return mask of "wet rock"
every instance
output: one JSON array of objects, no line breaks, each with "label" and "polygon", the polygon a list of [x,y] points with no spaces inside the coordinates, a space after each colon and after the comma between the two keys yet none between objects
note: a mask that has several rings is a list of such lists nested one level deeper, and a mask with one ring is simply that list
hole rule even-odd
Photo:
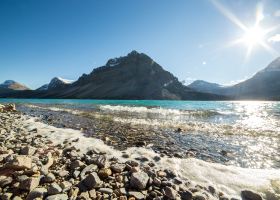
[{"label": "wet rock", "polygon": [[139,142],[135,142],[135,146],[140,147],[146,146],[146,142],[144,141],[137,141]]},{"label": "wet rock", "polygon": [[125,167],[126,167],[125,164],[117,164],[119,163],[111,165],[111,170],[116,173],[120,173],[124,171]]},{"label": "wet rock", "polygon": [[58,194],[62,192],[62,188],[56,183],[52,183],[49,187],[48,189],[48,193],[49,195],[53,195]]},{"label": "wet rock", "polygon": [[78,199],[81,200],[90,200],[91,199],[88,192],[86,191],[87,192],[83,192],[80,194]]},{"label": "wet rock", "polygon": [[70,175],[68,174],[70,173],[66,170],[62,170],[58,172],[58,176],[63,177]]},{"label": "wet rock", "polygon": [[21,189],[30,191],[34,189],[39,185],[40,179],[36,177],[29,177],[31,178],[24,179],[24,180],[20,182],[19,188]]},{"label": "wet rock", "polygon": [[121,196],[120,195],[119,200],[127,200],[127,197],[125,196]]},{"label": "wet rock", "polygon": [[242,200],[262,200],[262,197],[258,194],[254,192],[247,190],[245,190],[241,192],[241,194]]},{"label": "wet rock", "polygon": [[73,170],[74,169],[80,168],[85,166],[85,164],[79,160],[76,160],[70,164],[70,168]]},{"label": "wet rock", "polygon": [[158,177],[166,177],[167,176],[166,172],[162,171],[158,171],[157,173]]},{"label": "wet rock", "polygon": [[112,194],[113,192],[114,191],[110,188],[100,188],[98,191],[105,194]]},{"label": "wet rock", "polygon": [[59,194],[55,195],[52,195],[47,197],[45,200],[67,200],[68,198],[69,197],[65,194]]},{"label": "wet rock", "polygon": [[168,186],[164,188],[165,197],[166,195],[168,198],[173,200],[176,199],[177,195],[177,191],[175,190],[171,187],[168,187]]},{"label": "wet rock", "polygon": [[6,186],[7,185],[8,185],[12,183],[13,179],[12,177],[4,176],[0,176],[0,188],[2,188]]},{"label": "wet rock", "polygon": [[44,182],[49,183],[50,183],[56,180],[56,177],[53,175],[55,174],[49,173],[44,177]]},{"label": "wet rock", "polygon": [[80,175],[81,179],[84,179],[88,173],[90,173],[96,171],[98,168],[98,166],[94,164],[91,164],[87,166],[81,171]]},{"label": "wet rock", "polygon": [[182,200],[192,200],[193,195],[192,194],[190,191],[185,191],[180,193],[181,199]]},{"label": "wet rock", "polygon": [[103,182],[100,179],[96,172],[93,172],[87,176],[83,181],[82,179],[82,183],[88,188],[91,189],[96,188],[101,186]]},{"label": "wet rock", "polygon": [[149,178],[149,177],[145,172],[141,171],[134,173],[132,173],[130,183],[130,187],[140,190],[145,189],[147,185]]},{"label": "wet rock", "polygon": [[135,198],[140,200],[145,199],[145,195],[143,193],[135,191],[130,191],[128,192],[129,196],[135,197]]},{"label": "wet rock", "polygon": [[77,197],[79,192],[79,188],[78,187],[75,187],[71,188],[69,192],[69,196],[70,198],[68,199],[72,200],[76,200]]},{"label": "wet rock", "polygon": [[102,168],[104,169],[100,169],[98,173],[98,175],[101,179],[105,179],[112,175],[112,172],[110,168]]},{"label": "wet rock", "polygon": [[201,194],[196,194],[193,198],[193,200],[206,200],[205,196]]},{"label": "wet rock", "polygon": [[68,181],[62,181],[64,182],[60,183],[60,187],[61,187],[63,192],[70,190],[70,189],[72,186],[72,184]]},{"label": "wet rock", "polygon": [[92,160],[94,164],[95,164],[100,168],[104,168],[107,164],[107,162],[105,161],[107,161],[105,156],[103,155],[99,156],[97,156],[92,159],[94,160]]},{"label": "wet rock", "polygon": [[24,200],[20,197],[18,196],[16,196],[12,198],[14,199],[12,200]]},{"label": "wet rock", "polygon": [[2,200],[10,200],[13,194],[11,193],[5,193],[1,195],[0,198]]},{"label": "wet rock", "polygon": [[89,198],[96,199],[96,191],[97,190],[93,189],[89,191],[89,195],[91,197]]},{"label": "wet rock", "polygon": [[21,154],[24,155],[31,155],[35,154],[36,150],[37,149],[31,146],[26,146],[21,149]]},{"label": "wet rock", "polygon": [[73,172],[73,177],[76,178],[78,178],[80,174],[80,171],[76,170]]},{"label": "wet rock", "polygon": [[45,188],[36,188],[30,192],[26,198],[26,200],[32,200],[36,198],[40,198],[43,199],[47,194],[47,189]]},{"label": "wet rock", "polygon": [[23,155],[15,155],[17,156],[13,156],[13,158],[7,162],[6,166],[11,169],[18,170],[31,169],[32,167],[32,159],[30,157]]}]

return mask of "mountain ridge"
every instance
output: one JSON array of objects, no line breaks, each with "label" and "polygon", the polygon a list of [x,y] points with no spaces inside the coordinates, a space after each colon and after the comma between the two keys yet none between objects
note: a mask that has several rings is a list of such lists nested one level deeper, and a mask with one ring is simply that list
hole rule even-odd
[{"label": "mountain ridge", "polygon": [[[147,55],[136,51],[133,51],[128,54],[117,58],[109,59],[105,65],[97,68],[93,69],[91,73],[80,76],[78,80],[70,84],[64,84],[62,88],[58,88],[51,90],[37,90],[29,92],[20,92],[11,94],[13,97],[38,98],[64,98],[87,99],[155,99],[159,100],[163,99],[176,100],[204,100],[225,99],[219,95],[203,93],[195,91],[179,82],[177,77],[165,70],[157,63]],[[10,96],[7,94],[5,95],[0,95],[5,97]]]}]

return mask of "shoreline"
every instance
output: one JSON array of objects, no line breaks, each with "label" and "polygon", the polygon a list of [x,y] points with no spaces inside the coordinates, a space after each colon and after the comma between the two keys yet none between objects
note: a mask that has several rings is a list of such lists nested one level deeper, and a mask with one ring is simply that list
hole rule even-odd
[{"label": "shoreline", "polygon": [[[39,122],[35,118],[19,113],[0,113],[2,124],[13,131],[1,131],[1,137],[5,138],[1,156],[3,157],[1,166],[1,170],[7,169],[7,163],[11,162],[18,157],[22,157],[22,149],[29,149],[28,153],[35,147],[35,152],[31,155],[26,156],[31,158],[32,168],[25,168],[17,171],[15,165],[12,165],[12,175],[22,173],[27,178],[19,181],[14,179],[8,184],[5,183],[5,190],[0,193],[7,196],[11,195],[11,191],[15,191],[14,186],[20,187],[20,181],[33,183],[40,178],[39,184],[34,188],[23,189],[19,195],[23,195],[25,198],[35,190],[39,187],[43,193],[39,192],[41,196],[50,196],[47,190],[56,188],[60,191],[57,195],[61,195],[67,194],[67,198],[74,199],[73,194],[82,199],[94,193],[93,189],[84,188],[81,184],[84,183],[80,175],[83,170],[93,164],[96,169],[91,178],[97,174],[101,182],[102,186],[95,187],[95,198],[119,198],[123,200],[127,198],[133,200],[133,196],[137,199],[151,199],[155,198],[160,199],[164,198],[171,199],[186,199],[192,196],[192,199],[233,199],[232,197],[240,198],[241,187],[252,190],[255,188],[268,191],[262,191],[265,198],[272,197],[280,194],[273,194],[273,190],[277,191],[277,185],[268,181],[273,178],[280,176],[279,170],[248,170],[240,168],[205,162],[197,159],[190,159],[170,158],[156,153],[151,149],[140,147],[132,147],[125,150],[124,152],[116,150],[97,139],[86,137],[81,131],[70,129],[58,128]],[[42,170],[43,166],[47,165],[51,159],[56,160],[47,171]],[[145,187],[136,187],[131,179],[137,179],[137,183],[144,181]],[[70,175],[63,177],[59,177],[59,172],[63,167]],[[115,163],[124,167],[123,171],[113,171]],[[70,183],[72,189],[63,191],[62,186]],[[125,192],[115,197],[114,194],[118,193],[114,187]],[[239,188],[234,183],[234,177],[241,182]],[[16,143],[16,147],[12,147],[14,143],[14,139],[8,139],[11,135],[17,139]],[[99,160],[103,161],[106,156],[105,163],[106,167],[100,166]],[[44,159],[46,163],[38,164],[38,158]],[[45,183],[46,178],[54,177],[53,181]],[[76,163],[78,167],[71,169],[71,163]],[[205,186],[195,183],[199,181],[207,183]],[[222,179],[229,179],[224,182],[229,185],[221,185]],[[248,171],[255,172],[252,177],[248,176]],[[88,148],[95,148],[90,150],[91,155],[88,159]],[[122,181],[115,180],[121,175],[123,177]],[[2,180],[6,180],[9,175],[4,179],[1,174],[0,184]],[[40,152],[50,152],[46,155],[40,154]],[[36,144],[31,138],[35,138],[38,140]],[[241,181],[241,177],[250,179]],[[251,188],[245,188],[246,184],[251,186]],[[134,177],[133,173],[139,175],[139,177]],[[228,187],[232,183],[233,190]],[[97,157],[97,161],[92,161],[92,159]],[[257,185],[256,181],[262,181]],[[220,186],[216,181],[220,181]],[[3,160],[9,161],[3,163]],[[16,193],[12,192],[14,197]],[[0,130],[4,130],[3,126]],[[213,185],[209,184],[213,181]],[[268,190],[272,190],[269,194]]]}]

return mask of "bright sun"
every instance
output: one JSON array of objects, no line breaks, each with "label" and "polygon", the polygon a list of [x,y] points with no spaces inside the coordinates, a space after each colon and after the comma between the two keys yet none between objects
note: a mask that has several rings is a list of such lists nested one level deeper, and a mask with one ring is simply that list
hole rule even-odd
[{"label": "bright sun", "polygon": [[266,32],[259,27],[257,26],[252,28],[251,28],[247,30],[246,31],[242,39],[243,42],[250,47],[254,46],[258,44],[262,44],[264,40],[265,33]]}]

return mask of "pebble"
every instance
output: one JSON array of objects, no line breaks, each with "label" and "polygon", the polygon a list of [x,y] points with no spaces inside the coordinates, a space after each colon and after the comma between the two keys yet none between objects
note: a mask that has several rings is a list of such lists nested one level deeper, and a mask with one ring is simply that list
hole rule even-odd
[{"label": "pebble", "polygon": [[262,200],[262,197],[258,194],[254,192],[247,190],[243,190],[245,191],[241,191],[241,194],[242,200]]},{"label": "pebble", "polygon": [[52,183],[49,187],[48,189],[48,193],[49,195],[53,195],[58,194],[62,192],[62,188],[56,183]]},{"label": "pebble", "polygon": [[45,200],[68,200],[68,196],[65,194],[58,194],[56,195],[52,195],[47,197]]},{"label": "pebble", "polygon": [[26,200],[32,200],[36,198],[40,198],[43,199],[47,194],[47,189],[45,188],[38,188],[40,187],[36,188],[30,192],[26,198]]},{"label": "pebble", "polygon": [[142,190],[146,188],[149,178],[149,177],[145,172],[141,171],[134,173],[132,173],[130,181],[130,187],[140,190]]},{"label": "pebble", "polygon": [[96,172],[93,172],[91,173],[83,180],[82,181],[85,186],[90,189],[96,188],[101,186],[99,185],[102,185],[103,182],[100,179]]}]

